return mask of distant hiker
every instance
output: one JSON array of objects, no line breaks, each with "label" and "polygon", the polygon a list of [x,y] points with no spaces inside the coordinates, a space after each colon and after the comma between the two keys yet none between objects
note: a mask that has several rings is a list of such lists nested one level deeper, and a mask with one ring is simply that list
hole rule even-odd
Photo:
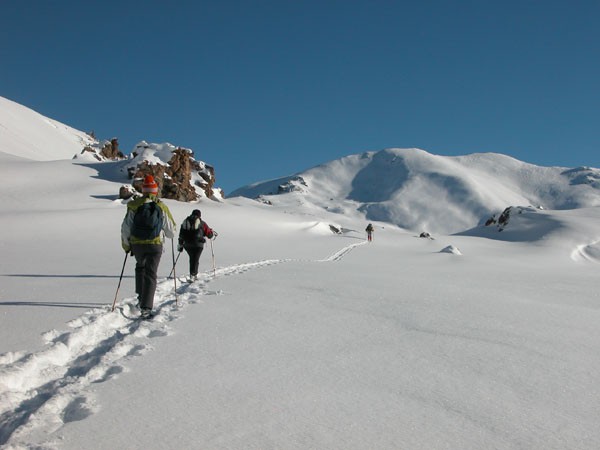
[{"label": "distant hiker", "polygon": [[370,223],[369,223],[365,230],[367,233],[367,237],[369,242],[373,241],[372,240],[372,235],[374,231],[374,228],[372,224]]},{"label": "distant hiker", "polygon": [[165,204],[158,199],[158,186],[152,175],[147,175],[144,179],[142,190],[143,196],[135,199],[127,204],[127,212],[121,227],[122,246],[125,252],[132,252],[136,259],[135,276],[135,289],[138,296],[138,304],[143,318],[151,317],[157,280],[157,272],[163,249],[164,236],[173,239],[174,235],[175,223],[169,210]]},{"label": "distant hiker", "polygon": [[203,251],[205,238],[213,239],[218,234],[210,228],[201,218],[201,210],[195,209],[183,222],[180,228],[178,243],[178,251],[181,252],[185,249],[189,256],[189,263],[190,281],[195,281],[197,277],[200,257]]}]

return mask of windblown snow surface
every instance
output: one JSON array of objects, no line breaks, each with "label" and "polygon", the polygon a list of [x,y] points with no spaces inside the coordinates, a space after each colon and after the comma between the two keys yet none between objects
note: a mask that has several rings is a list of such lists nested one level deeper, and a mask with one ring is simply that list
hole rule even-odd
[{"label": "windblown snow surface", "polygon": [[[196,205],[166,201],[178,224],[196,207],[219,235],[202,253],[200,279],[191,285],[177,281],[188,269],[184,253],[178,260],[175,279],[168,279],[176,255],[169,240],[161,261],[155,307],[158,314],[152,321],[135,321],[132,261],[120,249],[119,232],[126,205],[115,198],[120,186],[118,164],[22,159],[5,150],[10,141],[0,141],[1,204],[0,267],[0,448],[12,449],[309,449],[600,449],[598,374],[600,370],[600,295],[597,290],[600,255],[600,207],[541,210],[524,203],[505,228],[477,226],[480,217],[454,234],[432,233],[432,239],[418,238],[418,232],[375,220],[374,242],[365,242],[366,217],[355,209],[326,204],[333,195],[323,194],[320,201],[269,205],[239,197],[216,202],[204,199]],[[429,208],[442,212],[446,196],[425,206],[415,200],[412,209],[425,217]],[[341,185],[360,198],[369,190],[337,174]],[[527,200],[535,187],[522,178],[511,189]],[[571,184],[556,183],[554,199],[570,197]],[[334,185],[316,177],[306,182]],[[117,294],[122,267],[126,270]],[[342,233],[332,234],[330,224]]]}]

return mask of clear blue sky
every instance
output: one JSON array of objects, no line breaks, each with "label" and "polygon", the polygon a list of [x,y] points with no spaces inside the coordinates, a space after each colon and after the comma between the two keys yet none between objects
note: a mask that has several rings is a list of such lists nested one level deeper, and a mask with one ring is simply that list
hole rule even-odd
[{"label": "clear blue sky", "polygon": [[93,130],[100,139],[118,138],[124,151],[129,152],[138,141],[166,142],[194,149],[196,157],[215,166],[219,186],[227,192],[248,183],[288,175],[346,155],[390,147],[417,147],[438,155],[459,155],[478,152],[499,152],[539,165],[574,167],[584,165],[600,168],[600,1],[556,0],[455,1],[327,0],[93,1],[5,0],[0,3],[0,95],[81,130]]}]

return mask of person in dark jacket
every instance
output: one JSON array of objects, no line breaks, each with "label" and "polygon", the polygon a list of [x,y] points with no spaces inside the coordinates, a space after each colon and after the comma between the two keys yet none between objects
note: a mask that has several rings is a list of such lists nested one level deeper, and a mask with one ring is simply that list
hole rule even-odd
[{"label": "person in dark jacket", "polygon": [[191,215],[184,220],[180,228],[178,243],[178,251],[181,252],[185,249],[189,256],[189,264],[190,280],[194,282],[197,278],[199,262],[203,249],[206,238],[212,239],[218,235],[201,218],[201,211],[197,209],[192,211]]},{"label": "person in dark jacket", "polygon": [[367,233],[367,238],[370,243],[372,241],[372,237],[374,230],[373,224],[369,223],[365,230]]}]

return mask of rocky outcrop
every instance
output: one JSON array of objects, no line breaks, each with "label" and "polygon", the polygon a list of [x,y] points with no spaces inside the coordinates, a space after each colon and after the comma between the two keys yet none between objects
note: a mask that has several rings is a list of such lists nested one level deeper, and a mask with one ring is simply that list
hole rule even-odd
[{"label": "rocky outcrop", "polygon": [[102,145],[98,142],[92,145],[85,146],[81,152],[81,155],[89,154],[94,158],[99,161],[116,161],[126,159],[126,157],[119,149],[118,138],[114,138],[109,141],[104,141]]},{"label": "rocky outcrop", "polygon": [[511,217],[517,214],[521,214],[525,211],[535,210],[536,208],[531,207],[513,206],[509,206],[501,213],[497,219],[495,214],[493,215],[485,221],[485,226],[491,226],[496,225],[499,232],[503,231],[508,225],[510,221]]},{"label": "rocky outcrop", "polygon": [[152,175],[155,181],[158,185],[159,193],[159,197],[164,197],[163,192],[165,173],[165,166],[158,164],[151,164],[147,161],[143,161],[136,167],[129,170],[130,178],[132,178],[132,186],[136,191],[141,193],[143,181],[146,175]]},{"label": "rocky outcrop", "polygon": [[119,194],[119,198],[122,199],[128,199],[138,194],[138,192],[133,186],[128,184],[129,185],[124,185],[120,187]]},{"label": "rocky outcrop", "polygon": [[337,234],[342,234],[342,233],[341,229],[335,226],[336,225],[329,224],[329,228],[332,233]]},{"label": "rocky outcrop", "polygon": [[498,229],[498,231],[502,231],[508,224],[511,214],[514,213],[514,207],[511,206],[506,208],[496,219],[496,214],[494,214],[485,221],[484,226],[488,227],[496,225]]},{"label": "rocky outcrop", "polygon": [[170,198],[182,201],[194,201],[198,199],[198,195],[190,181],[192,178],[192,171],[195,170],[194,162],[191,157],[191,152],[178,148],[173,152],[173,156],[165,170],[166,176],[164,182],[162,194],[164,198]]},{"label": "rocky outcrop", "polygon": [[118,138],[114,138],[109,141],[105,142],[103,147],[100,153],[103,157],[109,160],[118,160],[125,159],[125,155],[119,150]]},{"label": "rocky outcrop", "polygon": [[281,194],[293,192],[304,192],[303,188],[308,186],[305,180],[301,176],[297,176],[292,178],[285,183],[278,186],[277,194]]},{"label": "rocky outcrop", "polygon": [[[80,154],[83,155],[89,155],[99,161],[103,161],[99,154],[99,151],[95,148],[91,146],[88,145],[83,148]],[[74,159],[78,157],[78,154],[73,157]]]},{"label": "rocky outcrop", "polygon": [[197,161],[193,160],[192,164],[193,170],[196,171],[200,178],[196,180],[195,184],[204,190],[207,197],[211,198],[214,194],[214,187],[216,179],[215,174],[214,167],[210,166],[205,163],[201,163]]},{"label": "rocky outcrop", "polygon": [[208,198],[214,198],[215,172],[213,167],[201,161],[194,159],[192,150],[179,147],[175,148],[169,144],[148,144],[142,141],[131,154],[135,157],[127,167],[128,176],[133,180],[132,185],[136,190],[141,192],[142,181],[146,175],[152,175],[159,186],[159,193],[160,197],[186,202],[197,201],[202,194]]},{"label": "rocky outcrop", "polygon": [[271,201],[267,198],[266,197],[261,195],[262,196],[258,196],[255,200],[261,203],[272,206],[273,205],[272,201]]},{"label": "rocky outcrop", "polygon": [[495,214],[486,220],[484,225],[487,227],[488,226],[496,224],[497,222],[495,215]]}]

